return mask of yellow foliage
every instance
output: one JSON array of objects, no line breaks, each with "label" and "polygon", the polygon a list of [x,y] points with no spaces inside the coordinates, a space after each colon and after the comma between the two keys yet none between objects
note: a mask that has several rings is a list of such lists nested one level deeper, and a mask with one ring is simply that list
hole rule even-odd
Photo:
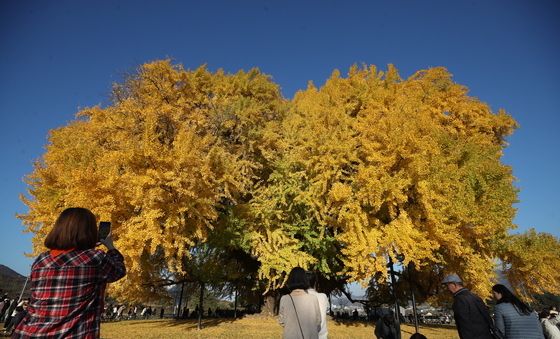
[{"label": "yellow foliage", "polygon": [[252,239],[254,249],[253,254],[259,258],[261,265],[259,272],[259,276],[263,281],[268,281],[268,285],[267,289],[276,289],[284,285],[287,279],[287,272],[290,272],[292,268],[297,267],[308,268],[310,264],[315,263],[316,259],[301,250],[301,243],[295,239],[290,237],[279,229],[270,231],[268,229],[265,234],[254,233]]},{"label": "yellow foliage", "polygon": [[90,209],[102,220],[111,220],[117,247],[124,254],[128,271],[127,277],[115,284],[114,289],[123,298],[133,299],[144,294],[146,282],[154,280],[162,269],[183,273],[182,260],[195,242],[204,240],[218,218],[218,209],[224,204],[234,204],[238,197],[247,193],[262,167],[261,148],[271,141],[262,133],[265,126],[280,117],[284,103],[277,86],[256,69],[231,75],[220,71],[211,74],[205,67],[187,71],[166,61],[158,61],[141,66],[138,73],[121,84],[115,84],[113,91],[114,103],[107,107],[91,107],[78,112],[76,120],[63,127],[51,131],[46,153],[28,178],[31,198],[23,198],[30,211],[21,217],[30,232],[35,234],[33,239],[35,254],[44,250],[42,242],[60,211],[69,206],[82,206]]},{"label": "yellow foliage", "polygon": [[224,226],[225,210],[236,210],[244,249],[260,262],[259,276],[273,290],[285,284],[286,274],[296,265],[359,282],[386,273],[386,262],[404,254],[403,264],[414,263],[419,275],[435,279],[446,271],[457,271],[477,293],[488,295],[498,256],[509,266],[508,277],[537,293],[559,276],[551,269],[535,275],[529,269],[543,252],[524,253],[523,249],[540,246],[557,252],[558,240],[532,234],[519,238],[509,238],[517,193],[510,168],[500,162],[506,138],[517,127],[515,122],[503,109],[494,114],[488,105],[468,95],[467,88],[453,82],[451,74],[442,67],[420,71],[404,80],[392,64],[385,73],[374,67],[352,67],[345,78],[336,70],[321,89],[311,84],[288,102],[282,98],[277,85],[256,69],[229,75],[221,70],[211,74],[205,67],[190,71],[164,60],[143,65],[133,77],[113,86],[113,103],[107,107],[91,107],[78,112],[76,120],[51,132],[46,152],[27,179],[30,197],[22,197],[30,212],[20,216],[29,232],[33,232],[35,254],[43,250],[42,242],[61,210],[72,205],[90,208],[100,219],[113,221],[117,247],[124,253],[129,274],[112,288],[117,295],[134,301],[146,294],[145,281],[158,281],[163,271],[184,274],[190,247],[207,240],[208,232]]},{"label": "yellow foliage", "polygon": [[[493,113],[487,105],[467,95],[466,88],[453,82],[449,73],[443,68],[435,68],[418,72],[406,80],[401,79],[395,67],[390,66],[386,73],[377,71],[376,67],[360,68],[353,66],[345,79],[336,70],[321,89],[311,86],[296,94],[289,112],[283,123],[283,155],[277,162],[276,176],[255,194],[257,201],[254,206],[258,224],[270,224],[300,238],[306,252],[314,255],[318,262],[329,261],[325,256],[336,254],[343,262],[342,268],[333,263],[329,269],[359,281],[367,280],[377,272],[385,274],[388,256],[404,255],[404,265],[411,261],[421,270],[434,270],[443,274],[444,269],[459,272],[477,292],[487,295],[494,273],[495,243],[511,230],[516,194],[510,168],[499,162],[506,138],[517,125],[505,112]],[[319,251],[319,244],[326,234],[337,239],[331,250]],[[294,220],[293,206],[310,219]],[[294,173],[300,173],[299,180],[293,180]]]},{"label": "yellow foliage", "polygon": [[557,238],[550,234],[544,233],[537,233],[533,228],[524,233],[512,235],[506,238],[503,244],[502,265],[505,275],[518,294],[522,296],[526,299],[532,299],[533,295],[547,293],[560,294],[560,286],[557,285],[560,278],[560,272],[557,265],[560,260],[560,243]]}]

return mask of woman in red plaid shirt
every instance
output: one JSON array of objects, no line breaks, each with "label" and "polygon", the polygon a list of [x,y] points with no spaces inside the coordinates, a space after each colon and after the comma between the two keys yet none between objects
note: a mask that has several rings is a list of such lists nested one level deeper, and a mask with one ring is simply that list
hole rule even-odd
[{"label": "woman in red plaid shirt", "polygon": [[83,208],[67,208],[58,218],[53,228],[45,240],[45,246],[51,250],[38,256],[31,268],[31,298],[26,315],[13,332],[12,338],[99,338],[100,321],[106,284],[116,281],[125,276],[126,272],[123,256],[115,249],[111,235],[100,241],[109,251],[104,252],[96,248],[98,237],[96,219],[92,212]]}]

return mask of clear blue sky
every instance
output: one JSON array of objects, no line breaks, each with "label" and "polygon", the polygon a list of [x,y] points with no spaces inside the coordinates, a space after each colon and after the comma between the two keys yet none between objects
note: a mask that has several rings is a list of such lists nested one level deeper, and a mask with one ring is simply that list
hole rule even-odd
[{"label": "clear blue sky", "polygon": [[14,214],[27,211],[18,196],[27,189],[21,178],[32,171],[32,163],[44,152],[49,130],[66,124],[81,107],[107,103],[111,85],[144,62],[168,57],[190,69],[206,63],[212,71],[221,68],[231,72],[257,66],[280,84],[284,95],[290,98],[310,80],[321,86],[335,68],[345,73],[353,63],[374,64],[384,69],[389,62],[395,64],[405,78],[418,70],[436,66],[447,66],[456,81],[470,88],[471,94],[488,103],[493,109],[504,108],[522,125],[510,139],[503,162],[512,166],[520,188],[518,212],[515,222],[521,231],[533,226],[538,230],[560,235],[559,175],[560,122],[560,1],[210,1],[6,1],[0,1],[0,120],[1,169],[0,180],[0,262],[26,275],[31,261],[22,254],[31,250],[30,235],[22,233],[22,226]]}]

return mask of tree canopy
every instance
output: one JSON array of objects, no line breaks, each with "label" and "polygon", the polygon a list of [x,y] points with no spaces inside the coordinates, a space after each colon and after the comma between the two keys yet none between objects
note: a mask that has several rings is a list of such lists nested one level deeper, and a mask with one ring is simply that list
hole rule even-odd
[{"label": "tree canopy", "polygon": [[[329,282],[370,281],[371,277],[385,277],[387,261],[404,255],[403,264],[415,263],[418,288],[427,297],[435,292],[434,282],[446,272],[458,272],[474,290],[488,296],[498,262],[502,262],[513,285],[535,293],[557,292],[559,242],[554,236],[532,232],[511,236],[517,193],[511,168],[500,161],[509,136],[518,125],[505,111],[492,112],[488,105],[469,95],[466,87],[454,82],[449,71],[440,67],[420,71],[403,80],[391,64],[385,72],[373,67],[352,67],[345,78],[336,70],[320,89],[311,84],[290,100],[283,99],[277,84],[257,69],[228,75],[222,70],[212,73],[203,66],[191,71],[163,60],[142,65],[137,73],[113,87],[112,105],[88,108],[77,113],[76,120],[51,132],[46,152],[27,179],[30,195],[23,198],[30,211],[20,217],[33,236],[35,253],[43,251],[42,242],[62,209],[72,206],[89,207],[100,219],[113,221],[117,247],[123,252],[129,269],[127,277],[115,285],[113,293],[124,298],[139,298],[163,276],[188,277],[192,250],[206,243],[222,248],[218,253],[231,253],[255,269],[262,284],[273,290],[282,286],[290,269],[298,265],[318,272]],[[552,260],[545,266],[536,253]],[[237,274],[230,272],[232,280],[244,280]],[[541,271],[534,277],[528,267]]]},{"label": "tree canopy", "polygon": [[46,152],[28,179],[32,199],[24,199],[30,212],[21,217],[29,230],[35,233],[34,242],[36,252],[43,250],[42,242],[60,211],[69,206],[82,206],[92,209],[101,219],[113,221],[117,247],[124,253],[128,270],[127,278],[117,283],[115,293],[143,295],[141,284],[154,280],[165,269],[175,272],[184,272],[184,258],[190,255],[189,251],[197,242],[206,240],[207,232],[216,227],[221,211],[241,200],[264,169],[263,163],[267,156],[266,125],[280,119],[284,101],[276,84],[258,70],[228,74],[221,71],[212,74],[204,66],[190,72],[166,61],[157,61],[143,66],[123,83],[114,85],[112,106],[86,108],[77,113],[77,120],[51,132]]}]

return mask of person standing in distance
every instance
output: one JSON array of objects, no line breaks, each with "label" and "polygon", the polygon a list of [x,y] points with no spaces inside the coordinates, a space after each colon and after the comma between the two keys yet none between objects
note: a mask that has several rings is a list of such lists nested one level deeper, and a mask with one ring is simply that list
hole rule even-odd
[{"label": "person standing in distance", "polygon": [[126,273],[123,256],[114,246],[111,234],[99,241],[109,250],[105,252],[95,248],[98,242],[98,234],[96,218],[92,212],[84,208],[68,208],[61,213],[45,240],[45,246],[50,250],[39,255],[33,264],[31,270],[31,296],[26,315],[18,325],[13,333],[11,338],[99,338],[100,323],[106,284],[121,279]]},{"label": "person standing in distance", "polygon": [[452,307],[454,312],[454,316],[460,339],[493,339],[491,332],[491,328],[492,320],[489,314],[488,309],[482,299],[464,287],[461,278],[456,274],[448,274],[441,283],[446,286],[449,292],[453,294],[454,303]]},{"label": "person standing in distance", "polygon": [[319,303],[319,307],[321,315],[321,328],[319,332],[319,339],[327,339],[328,335],[326,314],[329,307],[329,303],[327,295],[324,293],[316,292],[315,288],[317,284],[317,275],[313,273],[308,273],[310,288],[306,291],[311,295],[315,295]]}]

